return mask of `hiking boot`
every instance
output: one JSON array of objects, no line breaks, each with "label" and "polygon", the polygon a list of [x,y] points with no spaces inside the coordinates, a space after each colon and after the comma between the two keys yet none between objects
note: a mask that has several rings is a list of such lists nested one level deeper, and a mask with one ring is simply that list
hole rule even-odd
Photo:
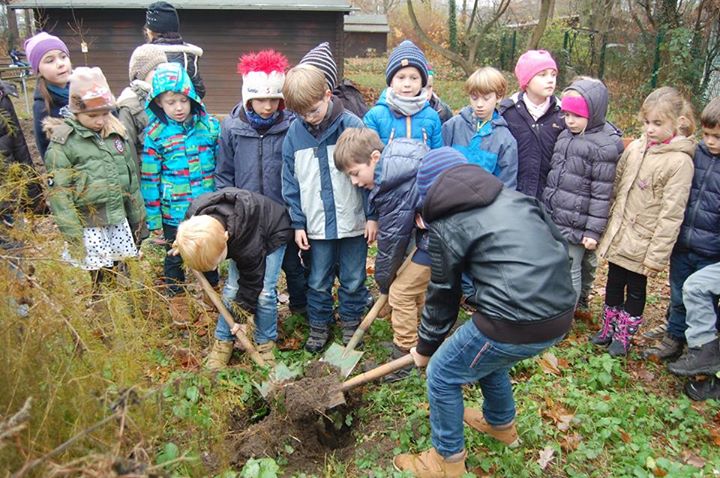
[{"label": "hiking boot", "polygon": [[720,400],[720,380],[713,376],[708,379],[701,381],[688,381],[684,388],[685,393],[693,400],[698,401],[703,401],[709,399]]},{"label": "hiking boot", "polygon": [[472,428],[480,432],[488,435],[495,439],[504,443],[511,448],[519,446],[520,442],[514,421],[504,427],[496,427],[486,422],[482,413],[479,409],[465,408],[463,419],[466,424]]},{"label": "hiking boot", "polygon": [[[358,327],[360,323],[360,319],[356,319],[354,320],[341,320],[342,336],[342,341],[344,345],[348,344]],[[361,347],[363,344],[363,340],[357,344],[357,347]]]},{"label": "hiking boot", "polygon": [[267,366],[272,367],[276,366],[276,359],[275,361],[274,351],[276,343],[274,341],[270,341],[262,344],[256,344],[256,349],[261,357],[265,362]]},{"label": "hiking boot", "polygon": [[[389,374],[384,377],[383,380],[384,382],[391,383],[399,381],[404,379],[408,377],[412,371],[415,365],[409,365]],[[409,353],[409,349],[404,349],[400,347],[393,343],[393,346],[391,356],[391,361],[402,357]]]},{"label": "hiking boot", "polygon": [[329,325],[314,325],[310,324],[310,333],[304,347],[308,352],[315,353],[319,353],[326,345],[329,339]]},{"label": "hiking boot", "polygon": [[644,359],[657,360],[673,360],[677,358],[682,354],[685,340],[681,340],[669,335],[665,335],[660,343],[642,352],[642,356]]},{"label": "hiking boot", "polygon": [[596,334],[592,336],[590,340],[593,344],[601,346],[606,346],[611,343],[614,330],[615,324],[620,313],[620,310],[616,307],[612,307],[604,304],[603,310],[601,328]]},{"label": "hiking boot", "polygon": [[461,456],[457,461],[449,462],[438,453],[433,447],[428,450],[418,454],[402,454],[398,455],[393,458],[393,465],[397,471],[410,471],[417,478],[458,478],[463,476],[467,471],[465,465],[466,450],[461,451]]},{"label": "hiking boot", "polygon": [[205,368],[212,371],[217,371],[226,367],[230,360],[232,353],[234,344],[233,341],[224,341],[215,339],[213,346],[206,360]]},{"label": "hiking boot", "polygon": [[607,352],[613,357],[626,356],[631,346],[632,337],[638,330],[644,319],[640,316],[631,316],[625,311],[621,311],[617,318],[611,342]]},{"label": "hiking boot", "polygon": [[689,347],[686,353],[673,363],[668,364],[668,368],[671,373],[682,376],[692,376],[700,374],[715,375],[720,369],[720,349],[718,337],[712,341],[705,344],[699,347]]},{"label": "hiking boot", "polygon": [[663,323],[646,331],[641,334],[644,338],[653,340],[662,338],[666,335],[667,331],[667,323]]}]

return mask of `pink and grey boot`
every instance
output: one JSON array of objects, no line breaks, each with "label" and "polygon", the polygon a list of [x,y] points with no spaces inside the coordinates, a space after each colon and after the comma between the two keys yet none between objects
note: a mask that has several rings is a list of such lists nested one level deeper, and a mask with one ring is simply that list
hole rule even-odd
[{"label": "pink and grey boot", "polygon": [[593,344],[601,346],[607,346],[611,343],[614,330],[617,319],[621,311],[616,307],[604,305],[603,309],[601,329],[596,334],[592,336],[590,340]]},{"label": "pink and grey boot", "polygon": [[630,348],[632,337],[638,330],[643,321],[642,316],[630,316],[627,312],[623,310],[619,314],[616,320],[616,325],[608,351],[609,354],[614,357],[621,356],[626,356]]}]

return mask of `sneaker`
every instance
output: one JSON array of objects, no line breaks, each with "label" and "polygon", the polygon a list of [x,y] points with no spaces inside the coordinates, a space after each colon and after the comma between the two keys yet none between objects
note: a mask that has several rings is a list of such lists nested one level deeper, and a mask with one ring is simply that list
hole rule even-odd
[{"label": "sneaker", "polygon": [[495,439],[504,443],[511,448],[519,446],[520,442],[514,421],[510,423],[507,428],[498,428],[491,425],[486,422],[482,413],[479,409],[465,408],[463,419],[466,424],[472,428],[480,432],[488,435]]},{"label": "sneaker", "polygon": [[596,334],[592,336],[590,340],[593,344],[601,346],[606,346],[611,343],[614,330],[615,324],[620,313],[620,310],[616,307],[605,305],[603,311],[601,329]]},{"label": "sneaker", "polygon": [[671,373],[682,376],[692,376],[702,374],[713,375],[720,370],[720,343],[717,337],[712,341],[705,344],[699,347],[689,347],[686,353],[675,362],[668,364],[668,368]]},{"label": "sneaker", "polygon": [[231,357],[234,345],[234,341],[224,341],[216,339],[206,361],[205,366],[206,369],[213,371],[221,370],[227,366]]},{"label": "sneaker", "polygon": [[702,401],[710,399],[720,400],[720,380],[713,376],[708,379],[701,381],[688,381],[684,388],[685,393],[693,400],[698,401]]},{"label": "sneaker", "polygon": [[465,465],[466,450],[461,451],[462,455],[457,461],[449,462],[438,453],[433,447],[428,450],[418,454],[402,454],[398,455],[393,458],[393,466],[398,471],[409,471],[417,478],[459,478],[467,473]]},{"label": "sneaker", "polygon": [[607,352],[613,357],[626,356],[631,346],[632,337],[638,330],[644,319],[640,316],[631,316],[625,311],[621,311],[617,319],[610,345]]},{"label": "sneaker", "polygon": [[657,360],[673,360],[677,358],[682,354],[685,340],[681,340],[669,335],[665,335],[660,343],[655,346],[643,351],[642,356],[644,359]]},{"label": "sneaker", "polygon": [[[342,336],[342,341],[344,345],[347,345],[350,341],[358,327],[360,323],[360,319],[353,320],[341,320]],[[362,341],[357,344],[357,348],[362,346]]]},{"label": "sneaker", "polygon": [[667,331],[667,323],[663,323],[646,331],[642,333],[642,337],[653,340],[660,339],[666,335]]},{"label": "sneaker", "polygon": [[[410,365],[400,369],[387,375],[382,380],[387,383],[392,383],[403,380],[409,376],[413,369],[415,365]],[[402,357],[408,354],[409,350],[404,349],[398,346],[393,343],[392,351],[391,356],[391,361]]]},{"label": "sneaker", "polygon": [[256,345],[256,349],[261,357],[265,362],[267,366],[272,367],[276,366],[276,359],[275,361],[274,351],[276,343],[274,341],[270,341],[265,343]]},{"label": "sneaker", "polygon": [[308,352],[315,353],[319,353],[326,345],[329,339],[329,325],[314,325],[310,324],[310,333],[304,347]]}]

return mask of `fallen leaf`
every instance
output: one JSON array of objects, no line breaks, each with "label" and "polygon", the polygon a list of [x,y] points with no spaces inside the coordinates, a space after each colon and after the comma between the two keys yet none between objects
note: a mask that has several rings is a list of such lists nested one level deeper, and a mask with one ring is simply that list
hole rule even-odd
[{"label": "fallen leaf", "polygon": [[632,440],[632,438],[629,433],[628,433],[622,429],[619,429],[619,433],[622,441],[625,443],[630,443]]},{"label": "fallen leaf", "polygon": [[575,414],[569,411],[562,406],[556,407],[549,403],[548,402],[549,408],[543,411],[543,415],[544,415],[552,420],[560,431],[567,431],[570,427],[571,423],[575,416]]},{"label": "fallen leaf", "polygon": [[705,464],[705,460],[689,451],[685,450],[681,454],[682,459],[684,463],[698,468],[704,468]]},{"label": "fallen leaf", "polygon": [[543,372],[550,374],[556,375],[560,375],[561,373],[559,366],[559,362],[556,356],[549,352],[545,352],[541,357],[536,359],[536,361],[540,366]]},{"label": "fallen leaf", "polygon": [[564,436],[562,440],[559,443],[562,449],[566,452],[570,452],[574,451],[578,447],[582,440],[582,436],[577,433],[571,433]]},{"label": "fallen leaf", "polygon": [[548,446],[546,446],[541,452],[540,450],[539,458],[537,462],[543,471],[552,460],[554,455],[554,449]]}]

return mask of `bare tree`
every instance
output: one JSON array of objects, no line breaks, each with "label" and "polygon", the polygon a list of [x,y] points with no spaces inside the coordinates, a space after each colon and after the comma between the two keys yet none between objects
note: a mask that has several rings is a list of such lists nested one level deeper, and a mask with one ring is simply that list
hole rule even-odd
[{"label": "bare tree", "polygon": [[16,13],[14,9],[10,8],[8,0],[0,0],[0,4],[3,5],[6,15],[7,23],[10,36],[9,41],[13,44],[8,46],[15,47],[14,43],[18,41],[19,37],[18,23],[17,22]]}]

